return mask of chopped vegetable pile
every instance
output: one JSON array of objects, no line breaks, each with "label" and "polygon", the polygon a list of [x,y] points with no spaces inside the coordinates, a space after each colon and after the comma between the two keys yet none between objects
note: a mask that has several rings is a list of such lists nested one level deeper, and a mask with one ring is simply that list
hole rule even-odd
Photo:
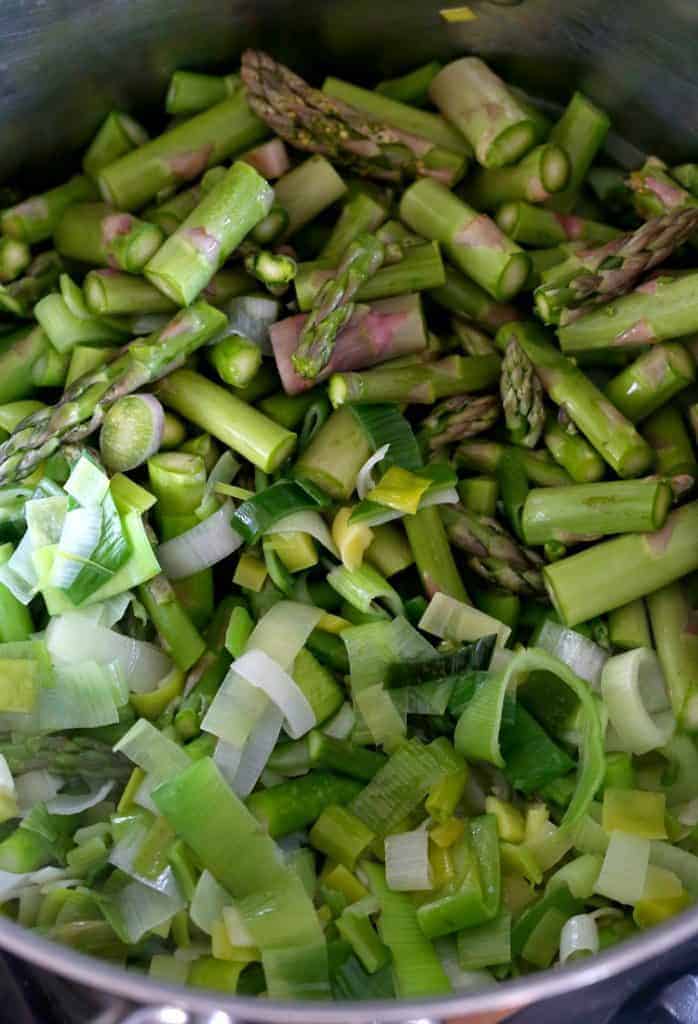
[{"label": "chopped vegetable pile", "polygon": [[475,57],[431,64],[369,90],[329,77],[319,91],[262,52],[247,51],[238,76],[176,71],[165,101],[172,123],[155,139],[123,112],[110,113],[83,157],[83,173],[39,196],[4,195],[0,263],[0,898],[3,914],[49,938],[169,982],[278,999],[426,997],[471,989],[584,957],[679,913],[698,898],[698,508],[696,480],[698,317],[698,165],[669,168],[655,156],[630,173],[606,163],[607,115],[578,92],[553,125]]}]

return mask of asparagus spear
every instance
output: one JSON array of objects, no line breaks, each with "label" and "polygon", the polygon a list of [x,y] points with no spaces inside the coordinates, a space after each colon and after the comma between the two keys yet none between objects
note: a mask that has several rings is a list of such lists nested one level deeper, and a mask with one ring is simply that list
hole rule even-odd
[{"label": "asparagus spear", "polygon": [[664,263],[678,246],[687,240],[698,227],[698,209],[681,209],[648,221],[635,231],[599,246],[587,248],[575,248],[567,260],[543,273],[543,282],[535,294],[536,309],[545,322],[566,325],[586,312],[588,308],[625,294],[634,287],[642,275]]},{"label": "asparagus spear", "polygon": [[529,202],[507,202],[499,208],[496,218],[497,223],[504,233],[514,241],[527,245],[549,247],[572,241],[581,241],[606,243],[616,238],[622,233],[617,228],[572,214],[565,214],[534,205]]},{"label": "asparagus spear", "polygon": [[0,484],[20,479],[27,475],[42,461],[65,444],[71,444],[88,436],[99,427],[108,408],[120,398],[167,374],[190,354],[213,337],[225,324],[224,316],[205,303],[201,302],[178,314],[164,330],[147,338],[135,340],[118,352],[115,359],[73,383],[56,405],[37,412],[26,419],[0,447]]},{"label": "asparagus spear", "polygon": [[647,418],[643,425],[642,434],[655,451],[655,469],[659,474],[669,476],[683,473],[696,474],[696,457],[680,412],[675,406],[665,406]]},{"label": "asparagus spear", "polygon": [[29,246],[23,241],[4,236],[0,240],[0,283],[6,284],[16,279],[29,265],[31,261],[31,254]]},{"label": "asparagus spear", "polygon": [[40,735],[23,737],[15,734],[0,739],[0,752],[6,759],[11,772],[15,776],[31,771],[48,771],[53,774],[68,776],[81,776],[85,778],[114,779],[125,782],[131,773],[132,765],[122,755],[113,752],[110,745],[85,736]]},{"label": "asparagus spear", "polygon": [[426,596],[430,599],[436,593],[444,593],[459,601],[468,602],[469,599],[453,556],[448,540],[439,507],[433,506],[420,510],[414,515],[404,516],[403,523]]},{"label": "asparagus spear", "polygon": [[428,104],[428,89],[433,79],[444,66],[438,61],[432,61],[399,77],[381,81],[376,87],[376,91],[390,98],[422,108]]},{"label": "asparagus spear", "polygon": [[687,697],[695,694],[698,689],[698,635],[695,630],[695,618],[685,590],[680,581],[676,581],[648,595],[647,606],[656,648],[675,715],[680,716]]},{"label": "asparagus spear", "polygon": [[574,355],[622,347],[635,348],[649,343],[682,337],[698,330],[698,271],[672,275],[668,274],[652,278],[611,304],[594,309],[560,329],[558,335],[563,352]]},{"label": "asparagus spear", "polygon": [[601,479],[605,472],[605,463],[572,423],[565,425],[560,421],[560,417],[551,414],[547,417],[543,435],[543,441],[555,460],[567,471],[576,483],[592,483]]},{"label": "asparagus spear", "polygon": [[514,443],[530,448],[536,447],[544,427],[545,417],[542,387],[531,362],[515,339],[511,338],[507,345],[503,361],[500,382],[500,392],[507,428]]},{"label": "asparagus spear", "polygon": [[687,163],[676,166],[671,169],[671,175],[693,195],[698,197],[698,164],[694,163]]},{"label": "asparagus spear", "polygon": [[347,191],[346,185],[331,163],[323,156],[316,154],[288,172],[276,183],[274,191],[276,202],[285,212],[288,220],[281,238],[286,239],[293,235],[306,225],[311,224],[316,217],[342,197]]},{"label": "asparagus spear", "polygon": [[82,163],[85,174],[94,180],[101,169],[137,147],[148,141],[148,135],[144,128],[130,116],[119,111],[113,111],[108,114],[85,153]]},{"label": "asparagus spear", "polygon": [[559,353],[550,343],[540,328],[533,324],[515,324],[504,326],[500,332],[502,342],[514,337],[531,361],[544,388],[553,401],[564,408],[571,419],[610,466],[620,477],[637,476],[648,468],[652,460],[651,450],[632,425],[576,366],[572,361]]},{"label": "asparagus spear", "polygon": [[442,516],[448,537],[452,544],[469,555],[467,563],[472,570],[491,583],[520,594],[537,595],[544,591],[540,568],[542,561],[535,553],[519,546],[495,519],[487,516],[479,516],[459,504],[442,507]]},{"label": "asparagus spear", "polygon": [[4,210],[0,216],[0,223],[4,234],[31,245],[48,239],[52,234],[64,211],[73,203],[91,200],[97,198],[97,192],[94,184],[87,178],[81,175],[77,175],[64,184],[40,195],[34,196]]},{"label": "asparagus spear", "polygon": [[456,153],[440,149],[424,139],[392,127],[381,119],[370,117],[353,107],[311,87],[299,76],[261,51],[247,50],[242,56],[242,76],[250,106],[277,134],[297,148],[322,154],[362,175],[389,181],[400,181],[406,176],[438,174],[451,183],[457,181],[464,168],[464,159]]},{"label": "asparagus spear", "polygon": [[520,318],[520,314],[515,306],[495,301],[476,283],[446,264],[444,267],[445,281],[443,285],[430,289],[429,294],[437,303],[453,313],[466,318],[485,330],[493,334],[504,324]]},{"label": "asparagus spear", "polygon": [[352,317],[338,337],[327,366],[312,380],[301,376],[296,372],[292,361],[306,316],[300,315],[286,318],[272,325],[270,333],[276,363],[286,394],[295,395],[312,387],[336,371],[362,369],[389,360],[424,352],[427,345],[427,336],[420,294],[415,293],[386,299],[369,306],[356,306]]},{"label": "asparagus spear", "polygon": [[568,214],[575,205],[583,182],[596,154],[603,144],[610,126],[610,120],[605,113],[580,92],[575,92],[560,120],[554,125],[550,133],[549,141],[562,147],[568,155],[571,166],[571,174],[569,183],[566,189],[549,200],[547,204],[550,208]]},{"label": "asparagus spear", "polygon": [[622,414],[634,423],[638,423],[663,406],[673,397],[695,380],[696,370],[694,359],[679,342],[654,345],[610,381],[605,389],[605,394]]},{"label": "asparagus spear", "polygon": [[34,306],[44,296],[54,288],[63,269],[63,261],[54,250],[39,253],[30,264],[24,276],[5,285],[0,285],[0,310],[17,317],[28,318],[32,316]]},{"label": "asparagus spear", "polygon": [[[698,208],[698,200],[672,177],[666,164],[655,156],[649,156],[641,168],[631,173],[628,180],[628,184],[634,195],[634,205],[638,214],[645,219],[654,217],[673,211]],[[692,240],[695,245],[698,234]]]},{"label": "asparagus spear", "polygon": [[507,451],[517,450],[529,481],[540,486],[564,486],[571,483],[572,479],[566,471],[555,463],[546,452],[517,449],[492,441],[465,441],[458,446],[454,454],[456,465],[480,473],[492,475],[496,474],[502,460]]},{"label": "asparagus spear", "polygon": [[54,233],[54,242],[59,253],[66,258],[121,270],[135,274],[139,273],[161,245],[164,236],[157,226],[141,220],[128,213],[120,213],[103,203],[80,203],[69,206],[57,224]]},{"label": "asparagus spear", "polygon": [[360,235],[376,231],[387,217],[387,207],[365,191],[357,191],[343,206],[340,214],[333,228],[332,233],[320,252],[320,259],[326,261],[331,266],[337,266],[351,243]]},{"label": "asparagus spear", "polygon": [[451,260],[494,298],[500,301],[507,301],[516,295],[524,285],[530,269],[529,257],[498,228],[488,216],[477,212],[435,180],[424,179],[415,183],[404,192],[400,202],[400,216],[410,228],[424,236],[440,242]]},{"label": "asparagus spear", "polygon": [[499,355],[470,356],[448,356],[434,363],[393,368],[389,366],[380,367],[364,372],[336,373],[330,378],[329,397],[335,407],[348,402],[368,403],[384,401],[424,404],[433,404],[438,399],[489,388],[498,381],[500,366]]},{"label": "asparagus spear", "polygon": [[500,168],[480,168],[469,178],[463,191],[468,202],[477,209],[495,210],[503,204],[520,200],[526,200],[531,203],[540,203],[565,188],[570,176],[570,162],[564,150],[559,145],[545,144],[535,148],[517,164]]},{"label": "asparagus spear", "polygon": [[338,335],[347,324],[355,309],[354,297],[362,285],[373,276],[383,263],[385,251],[383,245],[372,235],[364,233],[358,236],[347,250],[334,276],[324,284],[314,301],[312,309],[302,328],[297,349],[291,358],[297,374],[313,380],[328,364]]},{"label": "asparagus spear", "polygon": [[234,94],[240,87],[240,77],[236,74],[218,76],[183,70],[177,70],[172,74],[165,101],[166,112],[171,115],[192,114],[205,110]]},{"label": "asparagus spear", "polygon": [[3,337],[0,343],[0,403],[4,404],[26,398],[34,393],[35,388],[47,386],[61,387],[65,379],[70,358],[69,354],[61,355],[53,348],[44,330],[39,325],[23,327]]},{"label": "asparagus spear", "polygon": [[371,447],[365,433],[360,424],[349,408],[340,408],[332,413],[315,435],[296,463],[295,472],[298,477],[306,477],[338,501],[346,501],[354,490],[358,473],[361,467],[371,454]]},{"label": "asparagus spear", "polygon": [[90,312],[98,316],[108,316],[134,314],[172,313],[177,309],[176,304],[158,289],[143,278],[111,269],[90,270],[83,281],[83,290],[85,301]]},{"label": "asparagus spear", "polygon": [[499,419],[500,405],[496,396],[492,395],[473,396],[466,394],[449,397],[436,405],[430,413],[420,424],[419,439],[429,450],[437,450],[443,446],[475,436],[487,430]]},{"label": "asparagus spear", "polygon": [[695,540],[698,529],[698,502],[693,502],[671,512],[661,530],[653,533],[627,534],[590,547],[544,568],[544,576],[547,590],[564,623],[572,626],[652,593],[684,576],[698,568],[698,545]]}]

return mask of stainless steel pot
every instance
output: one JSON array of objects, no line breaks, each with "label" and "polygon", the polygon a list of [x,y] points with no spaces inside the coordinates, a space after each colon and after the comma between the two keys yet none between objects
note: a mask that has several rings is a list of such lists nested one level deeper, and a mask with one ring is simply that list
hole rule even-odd
[{"label": "stainless steel pot", "polygon": [[[444,58],[471,50],[482,54],[532,94],[550,102],[562,101],[577,86],[614,114],[617,155],[631,162],[641,150],[655,150],[673,161],[698,158],[698,5],[695,0],[634,0],[633,4],[594,0],[469,0],[473,19],[446,25],[437,12],[450,0],[303,0],[168,0],[4,0],[0,5],[0,179],[23,173],[46,183],[60,180],[73,152],[85,143],[104,114],[113,107],[158,110],[169,74],[177,67],[230,67],[245,44],[260,44],[305,73],[317,77],[327,69],[365,79],[395,73],[436,56]],[[58,947],[0,918],[0,946],[39,967],[87,986],[91,993],[93,1024],[228,1024],[241,1021],[274,1024],[336,1024],[407,1021],[417,1024],[492,1024],[523,1008],[527,1021],[573,1019],[582,1005],[586,1019],[597,1024],[640,986],[668,980],[698,960],[698,907],[670,923],[578,966],[548,971],[482,991],[424,1003],[290,1004],[215,995],[164,985]],[[686,1014],[680,1018],[675,999],[670,1020],[698,1021],[697,984],[690,984],[679,1000]],[[642,1002],[626,1018],[636,1024],[643,1018]]]}]

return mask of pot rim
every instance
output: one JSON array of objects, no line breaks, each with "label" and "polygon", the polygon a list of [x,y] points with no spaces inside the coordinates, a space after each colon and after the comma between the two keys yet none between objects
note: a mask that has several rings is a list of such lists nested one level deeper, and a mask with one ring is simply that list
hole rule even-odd
[{"label": "pot rim", "polygon": [[352,1024],[374,1024],[409,1020],[410,1024],[422,1024],[487,1012],[513,1013],[533,1003],[601,982],[666,952],[698,934],[698,906],[694,906],[675,918],[604,952],[566,967],[549,969],[515,980],[499,983],[474,992],[427,1000],[395,1000],[326,1002],[261,1000],[257,997],[227,996],[221,993],[206,993],[180,985],[165,984],[45,939],[7,919],[0,920],[0,947],[37,966],[91,988],[147,1005],[160,1004],[201,1013],[229,1012],[234,1019],[242,1018],[274,1024],[347,1024],[349,1013]]}]

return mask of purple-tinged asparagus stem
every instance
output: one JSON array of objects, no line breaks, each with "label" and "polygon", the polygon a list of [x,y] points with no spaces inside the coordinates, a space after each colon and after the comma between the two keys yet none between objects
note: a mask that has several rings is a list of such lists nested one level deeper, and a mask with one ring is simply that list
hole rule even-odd
[{"label": "purple-tinged asparagus stem", "polygon": [[162,231],[155,225],[139,219],[128,213],[121,213],[102,203],[82,203],[70,205],[58,223],[54,232],[54,241],[58,252],[66,258],[124,271],[135,274],[139,273],[161,245],[164,237]]},{"label": "purple-tinged asparagus stem", "polygon": [[64,211],[73,203],[81,202],[97,198],[97,191],[94,184],[86,177],[77,175],[64,184],[40,195],[36,195],[3,211],[0,220],[3,233],[31,245],[49,239]]},{"label": "purple-tinged asparagus stem", "polygon": [[515,306],[495,301],[476,283],[447,264],[444,264],[445,284],[428,290],[430,297],[441,306],[473,323],[494,335],[502,325],[519,319],[521,315]]},{"label": "purple-tinged asparagus stem", "polygon": [[468,554],[467,565],[475,572],[490,582],[517,593],[535,595],[543,593],[544,589],[540,569],[542,560],[533,552],[521,547],[501,526],[496,520],[486,516],[479,516],[460,505],[443,506],[442,516],[449,540],[456,547]]},{"label": "purple-tinged asparagus stem", "polygon": [[534,205],[529,202],[518,201],[506,203],[499,208],[496,218],[497,223],[507,236],[521,244],[547,248],[574,241],[597,242],[606,243],[621,235],[621,231],[609,225],[591,220],[572,214],[566,214]]}]

